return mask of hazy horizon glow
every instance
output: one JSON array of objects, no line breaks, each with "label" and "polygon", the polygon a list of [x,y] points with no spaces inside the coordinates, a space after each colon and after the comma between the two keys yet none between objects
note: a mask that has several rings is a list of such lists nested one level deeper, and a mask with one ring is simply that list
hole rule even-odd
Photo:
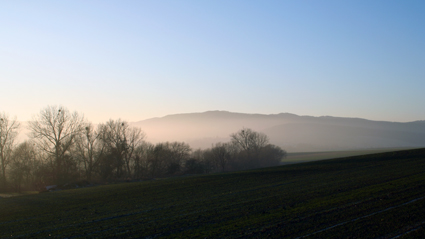
[{"label": "hazy horizon glow", "polygon": [[171,114],[222,110],[234,112],[272,114],[287,112],[299,115],[355,117],[377,120],[406,122],[425,119],[425,66],[425,29],[425,1],[267,1],[23,1],[3,1],[0,11],[0,110],[25,122],[47,105],[61,105],[84,114],[90,121],[97,123],[119,118],[133,122]]}]

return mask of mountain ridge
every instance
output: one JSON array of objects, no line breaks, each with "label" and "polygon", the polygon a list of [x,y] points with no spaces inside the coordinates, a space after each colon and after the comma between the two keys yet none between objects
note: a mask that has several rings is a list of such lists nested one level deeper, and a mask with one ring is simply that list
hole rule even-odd
[{"label": "mountain ridge", "polygon": [[271,143],[293,152],[339,150],[392,147],[420,147],[425,146],[425,121],[421,120],[409,122],[378,121],[360,118],[325,116],[302,116],[290,113],[266,114],[259,114],[241,113],[215,110],[211,111],[168,115],[161,117],[148,119],[131,123],[132,126],[141,127],[147,134],[147,140],[155,142],[168,141],[181,141],[189,143],[194,148],[209,148],[213,143],[229,141],[231,134],[245,127],[265,133],[269,136]]}]

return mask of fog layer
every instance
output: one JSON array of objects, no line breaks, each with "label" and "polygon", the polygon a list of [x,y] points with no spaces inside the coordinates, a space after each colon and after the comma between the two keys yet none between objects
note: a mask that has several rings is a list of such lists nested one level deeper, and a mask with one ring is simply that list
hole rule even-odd
[{"label": "fog layer", "polygon": [[146,134],[149,142],[174,141],[183,141],[188,143],[194,148],[208,148],[214,143],[227,141],[230,134],[244,127],[267,134],[271,142],[290,152],[343,150],[397,147],[425,147],[425,121],[419,121],[404,123],[397,122],[375,121],[357,118],[325,117],[300,116],[287,113],[268,115],[235,113],[223,111],[209,111],[201,113],[192,113],[171,115],[160,118],[155,118],[131,123],[132,126],[140,127]]}]

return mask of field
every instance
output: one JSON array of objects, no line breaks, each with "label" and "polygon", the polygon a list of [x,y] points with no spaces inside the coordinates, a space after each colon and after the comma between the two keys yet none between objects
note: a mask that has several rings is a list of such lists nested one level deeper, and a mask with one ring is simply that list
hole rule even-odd
[{"label": "field", "polygon": [[387,152],[404,150],[413,149],[411,148],[383,148],[381,149],[374,149],[352,150],[335,151],[313,152],[300,152],[288,153],[286,158],[282,160],[282,165],[290,164],[295,163],[315,161],[317,160],[332,159],[346,157],[356,156],[363,155],[380,153]]},{"label": "field", "polygon": [[152,238],[418,238],[425,233],[425,149],[417,149],[302,163],[242,172],[163,179],[141,182],[117,184],[0,199],[0,238]]}]

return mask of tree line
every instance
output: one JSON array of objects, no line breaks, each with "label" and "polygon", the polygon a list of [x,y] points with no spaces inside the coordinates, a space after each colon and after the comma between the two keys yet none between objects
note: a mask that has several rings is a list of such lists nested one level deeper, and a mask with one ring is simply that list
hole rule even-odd
[{"label": "tree line", "polygon": [[40,111],[28,124],[29,134],[29,140],[19,143],[15,141],[21,127],[16,118],[11,118],[5,113],[0,113],[0,187],[4,190],[38,190],[47,185],[57,185],[84,180],[91,182],[100,182],[154,178],[188,174],[199,174],[259,168],[279,165],[281,159],[286,156],[286,152],[279,147],[269,143],[268,137],[264,134],[245,128],[230,135],[230,142],[213,144],[211,148],[194,150],[185,142],[164,142],[153,144],[146,141],[144,132],[140,128],[132,127],[127,122],[120,119],[110,120],[95,127],[77,112],[71,112],[63,106],[48,106]]}]

